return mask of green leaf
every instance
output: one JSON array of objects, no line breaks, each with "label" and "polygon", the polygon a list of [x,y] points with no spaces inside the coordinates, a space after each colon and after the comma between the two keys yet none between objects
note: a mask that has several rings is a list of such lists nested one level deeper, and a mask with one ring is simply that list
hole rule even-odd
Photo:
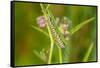
[{"label": "green leaf", "polygon": [[93,47],[94,44],[92,42],[86,53],[83,59],[83,62],[88,62],[88,60],[92,51]]},{"label": "green leaf", "polygon": [[44,34],[44,35],[49,37],[48,33],[47,33],[41,29],[32,25],[32,29],[33,28],[38,31]]},{"label": "green leaf", "polygon": [[83,22],[71,29],[71,35],[78,31],[80,29],[85,25],[89,23],[95,19],[95,17],[93,17]]}]

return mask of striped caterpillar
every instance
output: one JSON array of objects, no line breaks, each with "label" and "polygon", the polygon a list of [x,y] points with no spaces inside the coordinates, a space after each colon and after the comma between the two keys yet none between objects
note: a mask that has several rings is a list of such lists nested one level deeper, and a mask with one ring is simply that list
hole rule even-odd
[{"label": "striped caterpillar", "polygon": [[54,40],[55,42],[56,40],[56,44],[57,43],[59,47],[64,48],[65,47],[64,44],[56,30],[55,26],[53,24],[50,20],[50,16],[48,19],[48,23],[50,30],[52,34],[52,36]]}]

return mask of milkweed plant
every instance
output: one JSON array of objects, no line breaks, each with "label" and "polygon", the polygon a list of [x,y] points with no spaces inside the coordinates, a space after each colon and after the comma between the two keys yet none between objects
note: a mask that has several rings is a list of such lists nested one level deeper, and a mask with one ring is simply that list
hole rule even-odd
[{"label": "milkweed plant", "polygon": [[[46,5],[40,4],[41,10],[43,14],[42,15],[37,17],[36,19],[38,27],[33,26],[33,28],[41,32],[46,36],[49,37],[50,43],[49,47],[50,47],[47,51],[44,47],[40,52],[39,54],[35,49],[34,52],[35,54],[39,56],[42,60],[48,64],[52,64],[53,55],[54,47],[56,46],[57,49],[58,47],[58,55],[55,55],[59,57],[59,62],[56,63],[62,63],[60,64],[64,63],[64,58],[63,58],[65,55],[66,59],[68,59],[68,57],[66,57],[66,55],[68,56],[69,53],[63,53],[65,52],[63,51],[67,52],[66,51],[68,52],[68,49],[66,49],[70,47],[70,44],[71,36],[75,34],[74,33],[81,29],[83,26],[89,23],[95,19],[95,17],[92,17],[85,21],[84,21],[81,23],[72,28],[72,26],[71,28],[73,22],[71,22],[73,21],[66,16],[60,17],[53,16],[55,15],[51,12],[50,8],[50,4]],[[83,60],[82,58],[82,62],[87,62],[93,48],[94,43],[92,42],[90,45],[89,49],[86,51],[86,55],[85,53]],[[47,33],[45,30],[42,29],[46,28],[48,31]],[[65,61],[68,62],[68,60]]]}]

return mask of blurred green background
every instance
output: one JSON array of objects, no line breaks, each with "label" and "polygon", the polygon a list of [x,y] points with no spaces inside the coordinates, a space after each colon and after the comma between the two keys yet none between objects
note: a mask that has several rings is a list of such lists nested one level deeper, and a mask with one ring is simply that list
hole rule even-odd
[{"label": "blurred green background", "polygon": [[[42,52],[49,51],[50,45],[50,41],[49,37],[45,36],[45,35],[38,31],[33,28],[32,29],[32,24],[33,25],[39,28],[39,26],[37,24],[36,18],[44,14],[42,13],[40,5],[40,3],[36,3],[20,2],[14,2],[14,6],[13,4],[14,10],[14,15],[12,16],[15,16],[15,49],[15,66],[32,65],[48,64],[47,63],[47,61],[44,61],[39,54]],[[78,31],[74,33],[71,37],[70,43],[71,42],[68,55],[66,51],[65,54],[67,54],[67,56],[63,57],[64,59],[64,63],[81,62],[82,62],[83,59],[86,52],[91,44],[92,41],[94,44],[92,51],[89,57],[88,61],[96,61],[96,27],[96,9],[98,8],[91,6],[85,6],[65,5],[55,4],[51,4],[51,10],[54,15],[58,17],[62,17],[64,16],[68,17],[72,22],[71,28],[72,26],[72,28],[76,26],[82,22],[90,18],[95,17],[95,20],[91,21],[91,23],[89,23],[84,26]],[[59,63],[58,60],[58,56],[57,58],[58,53],[56,48],[55,47],[53,54],[52,64],[53,63]],[[44,56],[44,59],[47,59],[48,55],[47,53],[45,58]],[[42,30],[46,31],[47,29],[45,28]]]}]

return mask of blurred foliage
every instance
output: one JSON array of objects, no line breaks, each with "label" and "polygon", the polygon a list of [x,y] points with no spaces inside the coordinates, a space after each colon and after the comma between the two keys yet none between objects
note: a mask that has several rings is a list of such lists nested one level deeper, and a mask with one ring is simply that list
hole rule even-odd
[{"label": "blurred foliage", "polygon": [[[35,3],[21,2],[14,2],[13,9],[14,9],[14,13],[13,17],[15,18],[15,46],[15,65],[17,66],[30,65],[34,65],[47,64],[50,48],[50,40],[47,33],[48,33],[46,28],[44,28],[40,30],[39,26],[37,24],[37,20],[36,22],[37,17],[43,15],[41,8],[39,3]],[[71,26],[72,29],[79,25],[76,30],[77,30],[71,37],[70,41],[70,45],[66,46],[66,49],[64,50],[62,50],[63,56],[63,63],[81,62],[85,61],[88,62],[92,61],[96,61],[97,57],[96,59],[96,27],[97,29],[96,22],[96,9],[98,9],[94,6],[88,6],[70,5],[66,5],[54,4],[50,4],[51,11],[55,17],[59,17],[62,18],[64,16],[68,17],[68,18],[72,21]],[[52,60],[52,64],[54,64],[59,63],[58,59],[59,59],[57,46],[54,46],[54,48]],[[94,19],[85,24],[80,26],[81,23],[85,22],[93,17]],[[85,54],[89,53],[89,56]],[[83,57],[87,57],[88,59],[87,61],[86,58]],[[45,31],[45,33],[42,32]],[[45,5],[47,5],[46,3]]]}]

